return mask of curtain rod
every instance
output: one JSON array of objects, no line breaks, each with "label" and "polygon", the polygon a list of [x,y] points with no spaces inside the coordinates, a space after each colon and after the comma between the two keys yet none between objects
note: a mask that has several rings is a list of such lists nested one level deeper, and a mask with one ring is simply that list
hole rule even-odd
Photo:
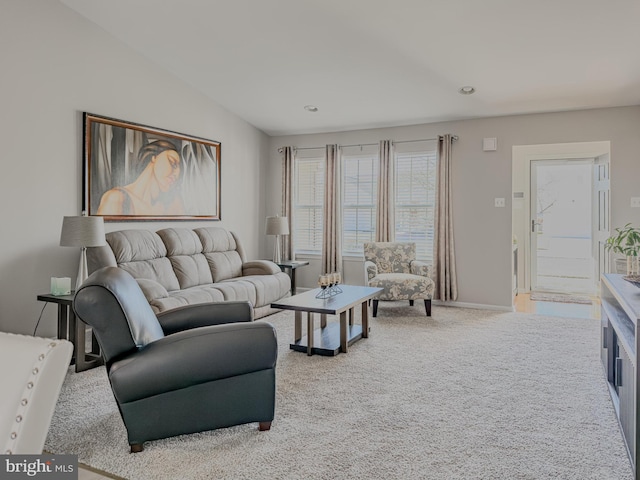
[{"label": "curtain rod", "polygon": [[[411,140],[399,141],[392,141],[394,144],[419,142],[430,141],[436,141],[439,137],[424,139]],[[339,146],[343,148],[352,147],[375,146],[379,145],[379,143],[367,143],[365,144],[360,144],[342,145]],[[325,149],[327,146],[321,146],[319,147],[294,147],[295,150],[302,150]],[[458,141],[458,135],[452,135],[452,141]],[[284,147],[280,147],[277,151],[282,154]]]}]

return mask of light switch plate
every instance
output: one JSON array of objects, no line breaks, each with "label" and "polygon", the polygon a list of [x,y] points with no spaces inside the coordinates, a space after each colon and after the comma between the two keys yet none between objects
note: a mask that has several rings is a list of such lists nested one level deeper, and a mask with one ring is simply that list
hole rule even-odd
[{"label": "light switch plate", "polygon": [[630,204],[631,207],[634,208],[640,208],[640,197],[631,197]]},{"label": "light switch plate", "polygon": [[495,198],[494,201],[495,203],[495,207],[505,207],[506,203],[505,202],[505,198]]}]

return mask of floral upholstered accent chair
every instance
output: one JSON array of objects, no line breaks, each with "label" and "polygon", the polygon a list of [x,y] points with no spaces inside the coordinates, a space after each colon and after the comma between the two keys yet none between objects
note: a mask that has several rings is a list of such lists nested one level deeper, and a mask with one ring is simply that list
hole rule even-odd
[{"label": "floral upholstered accent chair", "polygon": [[409,300],[410,305],[414,305],[414,300],[420,299],[424,300],[426,315],[431,317],[431,306],[435,285],[431,278],[432,266],[424,262],[416,260],[416,243],[386,242],[364,243],[364,264],[368,286],[382,288],[384,289],[373,302],[373,317],[377,315],[378,300]]}]

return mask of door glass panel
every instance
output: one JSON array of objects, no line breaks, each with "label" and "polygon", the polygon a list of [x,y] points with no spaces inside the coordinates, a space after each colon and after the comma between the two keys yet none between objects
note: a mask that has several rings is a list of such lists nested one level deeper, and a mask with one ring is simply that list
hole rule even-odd
[{"label": "door glass panel", "polygon": [[569,293],[587,293],[591,294],[595,292],[595,278],[592,219],[593,164],[576,161],[539,161],[532,164],[532,212],[532,290]]}]

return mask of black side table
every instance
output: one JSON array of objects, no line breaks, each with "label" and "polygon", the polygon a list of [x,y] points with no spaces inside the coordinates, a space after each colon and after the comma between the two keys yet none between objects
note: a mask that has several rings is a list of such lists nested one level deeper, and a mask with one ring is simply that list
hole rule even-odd
[{"label": "black side table", "polygon": [[72,358],[72,365],[75,361],[75,372],[81,372],[96,367],[103,364],[103,360],[101,355],[99,346],[95,337],[91,330],[91,347],[90,351],[86,351],[86,343],[87,339],[86,334],[87,325],[82,321],[77,319],[72,307],[74,295],[60,295],[42,294],[37,296],[37,300],[57,304],[58,306],[58,338],[69,340],[74,346],[74,352]]},{"label": "black side table", "polygon": [[300,267],[304,266],[309,265],[309,261],[302,261],[287,260],[276,263],[281,269],[283,272],[287,272],[289,274],[291,281],[291,294],[295,296],[296,288],[296,283],[295,270]]}]

